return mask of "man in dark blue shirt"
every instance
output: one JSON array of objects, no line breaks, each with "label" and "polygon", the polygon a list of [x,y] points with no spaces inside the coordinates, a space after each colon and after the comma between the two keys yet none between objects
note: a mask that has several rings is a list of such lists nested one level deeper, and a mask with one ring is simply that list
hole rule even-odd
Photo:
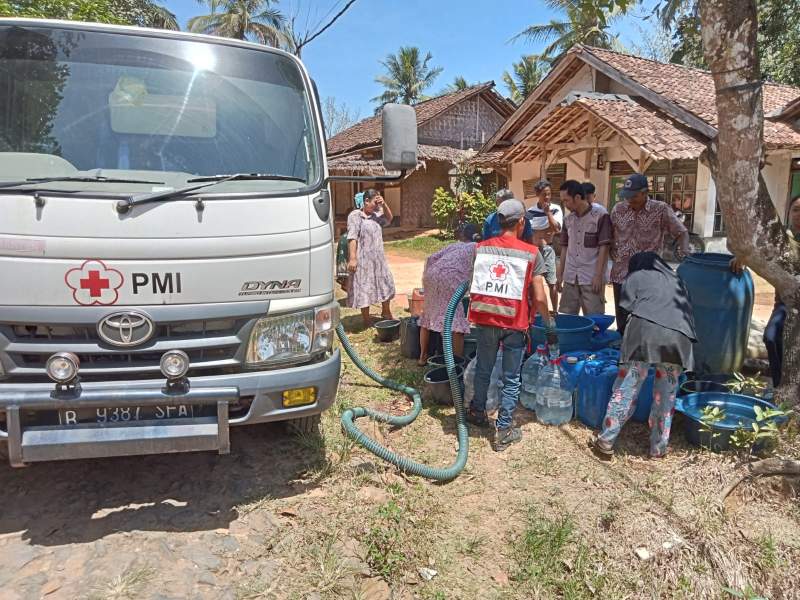
[{"label": "man in dark blue shirt", "polygon": [[[484,221],[482,232],[482,239],[487,240],[502,234],[499,217],[497,212],[492,212]],[[514,199],[513,193],[507,189],[500,189],[495,195],[497,207],[505,200]],[[522,240],[531,240],[533,233],[529,220],[525,219],[523,235]]]}]

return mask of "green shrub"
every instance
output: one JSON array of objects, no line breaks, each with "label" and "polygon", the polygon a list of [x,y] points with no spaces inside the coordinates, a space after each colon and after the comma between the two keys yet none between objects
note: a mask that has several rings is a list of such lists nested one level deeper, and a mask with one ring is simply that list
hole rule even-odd
[{"label": "green shrub", "polygon": [[432,213],[440,230],[451,238],[458,222],[471,223],[480,227],[487,216],[495,210],[495,202],[491,196],[487,197],[482,191],[464,192],[454,196],[441,187],[435,189],[432,205]]}]

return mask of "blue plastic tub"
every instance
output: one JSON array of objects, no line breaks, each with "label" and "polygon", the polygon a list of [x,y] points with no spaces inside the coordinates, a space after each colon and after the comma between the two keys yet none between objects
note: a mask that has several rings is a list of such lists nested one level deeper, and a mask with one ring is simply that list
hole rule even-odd
[{"label": "blue plastic tub", "polygon": [[[693,445],[707,447],[716,452],[730,449],[730,439],[733,433],[741,426],[748,430],[755,421],[755,406],[759,406],[765,409],[776,408],[773,404],[761,399],[737,394],[715,392],[693,393],[676,401],[676,409],[687,417],[685,432],[687,441]],[[718,407],[725,413],[725,418],[713,425],[713,433],[702,430],[701,425],[702,409],[707,406]],[[775,418],[774,421],[779,424],[785,422],[786,418]],[[756,444],[754,451],[758,452],[763,445]]]},{"label": "blue plastic tub", "polygon": [[605,332],[595,333],[592,337],[590,343],[591,350],[599,350],[610,347],[612,345],[618,345],[621,343],[622,337],[617,331],[603,331]]},{"label": "blue plastic tub", "polygon": [[[588,318],[576,315],[566,315],[558,314],[556,318],[556,330],[559,340],[559,348],[562,353],[589,349],[594,326],[594,322]],[[541,316],[537,316],[535,321],[531,328],[531,335],[533,346],[546,343],[546,336],[545,329],[542,324]]]},{"label": "blue plastic tub", "polygon": [[609,315],[601,314],[599,315],[586,315],[586,317],[592,320],[597,328],[597,333],[602,334],[614,323],[615,319],[615,315]]}]

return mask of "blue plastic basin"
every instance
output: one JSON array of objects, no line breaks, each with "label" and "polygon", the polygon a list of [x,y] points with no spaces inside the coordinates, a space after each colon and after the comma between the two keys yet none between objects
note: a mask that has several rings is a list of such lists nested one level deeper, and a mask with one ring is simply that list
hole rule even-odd
[{"label": "blue plastic basin", "polygon": [[595,325],[598,329],[597,333],[601,334],[607,330],[615,321],[615,315],[610,315],[601,314],[597,315],[585,315],[593,321]]},{"label": "blue plastic basin", "polygon": [[[765,409],[775,409],[775,405],[757,398],[736,394],[716,392],[702,392],[690,394],[677,400],[676,409],[687,417],[685,433],[687,441],[696,446],[707,447],[716,452],[730,449],[730,439],[732,435],[740,426],[749,430],[756,419],[754,407],[759,406]],[[724,418],[713,425],[713,432],[703,431],[701,427],[702,409],[708,406],[719,407],[724,413]],[[784,423],[786,418],[774,418],[775,423]],[[757,443],[753,450],[758,451],[761,446]]]},{"label": "blue plastic basin", "polygon": [[[591,347],[591,340],[595,322],[588,318],[576,315],[566,315],[558,314],[556,318],[556,330],[559,340],[559,349],[563,353],[587,349]],[[546,343],[546,333],[542,323],[541,316],[537,316],[535,321],[531,328],[531,336],[534,347]]]}]

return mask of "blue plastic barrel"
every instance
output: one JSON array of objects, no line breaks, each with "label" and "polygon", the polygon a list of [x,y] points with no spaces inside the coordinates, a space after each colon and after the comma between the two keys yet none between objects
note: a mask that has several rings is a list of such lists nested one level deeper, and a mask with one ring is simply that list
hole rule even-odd
[{"label": "blue plastic barrel", "polygon": [[732,373],[740,369],[745,359],[754,300],[754,287],[752,278],[747,270],[738,275],[729,270],[730,255],[709,253],[691,255],[678,267],[678,273],[685,283],[690,294],[698,340],[694,350],[697,373]]}]

